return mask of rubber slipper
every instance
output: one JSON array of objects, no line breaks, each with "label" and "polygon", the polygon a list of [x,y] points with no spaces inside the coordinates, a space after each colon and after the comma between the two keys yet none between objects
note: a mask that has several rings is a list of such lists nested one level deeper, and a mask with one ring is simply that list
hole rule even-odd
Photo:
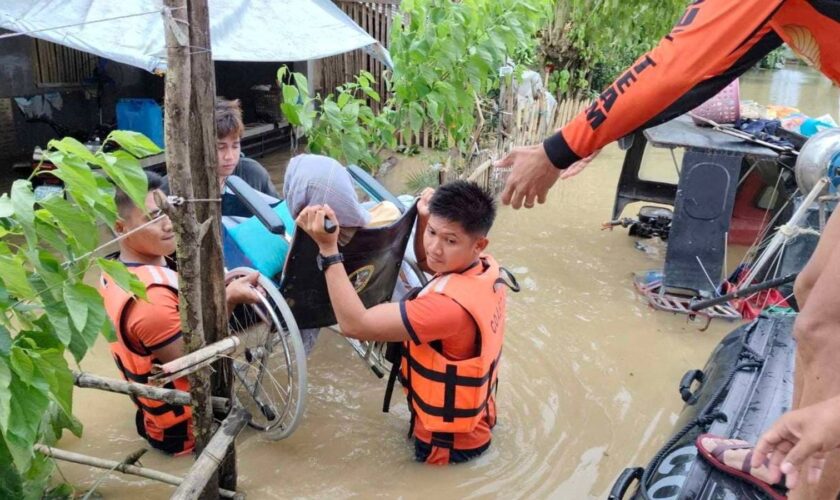
[{"label": "rubber slipper", "polygon": [[[736,468],[728,465],[723,462],[722,456],[724,452],[737,449],[753,449],[752,445],[718,445],[714,450],[710,451],[704,448],[702,444],[702,439],[728,440],[733,438],[728,438],[711,434],[700,434],[695,441],[696,447],[700,455],[713,467],[758,488],[775,500],[787,500],[786,496],[773,486],[749,473],[750,467],[751,451],[746,457],[741,469]],[[715,452],[719,450],[717,454]]]}]

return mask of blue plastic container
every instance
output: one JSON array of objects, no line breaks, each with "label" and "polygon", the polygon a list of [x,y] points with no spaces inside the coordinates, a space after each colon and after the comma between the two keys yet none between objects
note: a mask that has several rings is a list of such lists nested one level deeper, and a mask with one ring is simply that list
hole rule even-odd
[{"label": "blue plastic container", "polygon": [[145,135],[161,148],[164,148],[163,112],[161,106],[156,103],[153,99],[143,98],[136,99],[119,99],[116,104],[117,129],[128,130],[139,132]]}]

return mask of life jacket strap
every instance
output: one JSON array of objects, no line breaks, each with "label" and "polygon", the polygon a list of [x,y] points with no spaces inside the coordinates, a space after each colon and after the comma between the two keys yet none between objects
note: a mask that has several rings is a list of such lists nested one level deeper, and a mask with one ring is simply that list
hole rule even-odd
[{"label": "life jacket strap", "polygon": [[[394,387],[399,373],[401,369],[402,347],[402,343],[389,343],[386,356],[392,364],[385,392],[382,411],[388,414],[391,401]],[[394,349],[398,352],[392,356],[391,349]]]},{"label": "life jacket strap", "polygon": [[448,432],[431,432],[431,445],[436,447],[443,448],[451,450],[454,449],[455,437],[454,433]]}]

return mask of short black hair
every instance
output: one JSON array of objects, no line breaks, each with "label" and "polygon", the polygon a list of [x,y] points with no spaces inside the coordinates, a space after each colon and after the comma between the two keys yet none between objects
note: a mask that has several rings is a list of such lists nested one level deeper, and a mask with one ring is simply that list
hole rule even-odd
[{"label": "short black hair", "polygon": [[462,180],[456,180],[447,183],[437,188],[432,196],[429,206],[430,214],[443,218],[447,220],[460,223],[464,230],[471,235],[486,236],[493,224],[496,213],[496,204],[492,196],[484,189],[474,182]]},{"label": "short black hair", "polygon": [[[114,198],[118,213],[121,216],[125,216],[135,205],[132,199],[123,190],[118,187],[116,187]],[[163,184],[163,179],[161,176],[154,172],[146,170],[145,172],[147,180],[147,193],[161,188]],[[139,208],[144,209],[144,207]]]}]

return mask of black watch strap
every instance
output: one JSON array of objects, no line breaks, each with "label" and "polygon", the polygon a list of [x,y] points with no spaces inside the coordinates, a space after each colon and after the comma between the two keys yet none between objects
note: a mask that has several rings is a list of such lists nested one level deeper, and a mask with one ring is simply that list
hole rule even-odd
[{"label": "black watch strap", "polygon": [[341,252],[328,256],[324,256],[319,253],[316,258],[316,262],[319,270],[323,271],[327,269],[329,266],[343,261],[343,255]]}]

